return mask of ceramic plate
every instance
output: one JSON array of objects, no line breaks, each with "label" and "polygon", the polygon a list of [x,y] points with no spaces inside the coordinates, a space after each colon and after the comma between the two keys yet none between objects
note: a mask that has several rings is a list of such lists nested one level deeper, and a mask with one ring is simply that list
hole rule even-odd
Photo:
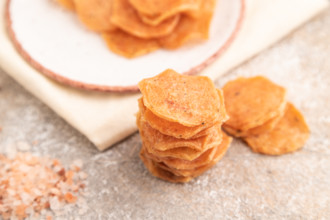
[{"label": "ceramic plate", "polygon": [[53,0],[7,0],[7,19],[9,35],[20,54],[35,68],[42,73],[64,84],[85,89],[105,91],[137,91],[136,85],[141,79],[153,76],[168,68],[172,68],[178,72],[188,74],[196,74],[215,60],[233,40],[241,24],[244,10],[244,0],[218,0],[210,30],[210,39],[200,44],[187,46],[172,51],[164,50],[159,50],[134,59],[128,59],[115,54],[109,50],[99,34],[89,31],[78,19],[75,13],[65,10]]}]

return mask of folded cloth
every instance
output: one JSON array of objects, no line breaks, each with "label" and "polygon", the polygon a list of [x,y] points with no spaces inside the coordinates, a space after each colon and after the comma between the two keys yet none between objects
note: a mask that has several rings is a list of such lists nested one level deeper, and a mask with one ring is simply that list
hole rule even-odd
[{"label": "folded cloth", "polygon": [[[4,16],[5,1],[0,1],[0,27],[0,66],[11,76],[30,92],[45,103],[74,127],[89,138],[99,150],[103,150],[107,148],[131,134],[137,130],[135,123],[135,114],[138,109],[137,99],[141,94],[120,94],[95,92],[78,90],[58,83],[46,77],[38,72],[27,63],[23,59],[16,51],[7,35],[5,27]],[[327,0],[275,0],[246,0],[246,8],[244,22],[234,42],[221,57],[217,59],[214,63],[202,71],[202,75],[205,75],[215,79],[227,71],[268,47],[285,36],[300,25],[326,9],[329,3]]]}]

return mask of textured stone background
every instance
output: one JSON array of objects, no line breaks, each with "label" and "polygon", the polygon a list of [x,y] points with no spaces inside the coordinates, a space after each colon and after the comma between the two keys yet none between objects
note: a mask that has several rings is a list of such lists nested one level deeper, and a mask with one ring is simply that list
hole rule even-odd
[{"label": "textured stone background", "polygon": [[[226,155],[214,168],[187,184],[172,184],[151,177],[137,156],[141,143],[139,136],[135,134],[103,153],[98,152],[88,140],[54,113],[49,108],[32,96],[0,69],[0,128],[0,152],[3,152],[18,141],[25,141],[33,145],[31,151],[37,154],[60,158],[65,163],[79,157],[85,161],[85,169],[89,174],[88,186],[90,193],[88,199],[89,212],[79,219],[254,219],[329,219],[330,213],[330,47],[330,10],[318,17],[282,41],[236,69],[218,79],[215,84],[220,87],[229,80],[241,75],[248,76],[261,74],[286,87],[288,91],[288,99],[296,105],[304,114],[311,130],[311,136],[304,148],[297,153],[277,157],[254,154],[242,141],[235,140]],[[75,210],[68,217],[79,216]]]}]

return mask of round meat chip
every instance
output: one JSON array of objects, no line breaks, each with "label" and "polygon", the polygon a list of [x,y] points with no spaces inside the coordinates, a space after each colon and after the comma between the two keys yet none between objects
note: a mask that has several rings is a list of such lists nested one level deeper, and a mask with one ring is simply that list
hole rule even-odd
[{"label": "round meat chip", "polygon": [[245,131],[237,129],[232,128],[229,126],[225,124],[223,125],[223,129],[231,135],[237,137],[245,137],[258,135],[269,132],[274,129],[274,128],[277,124],[284,114],[285,111],[283,110],[280,114],[280,115],[274,117],[263,124]]},{"label": "round meat chip", "polygon": [[[192,17],[196,17],[196,16],[200,10],[201,7],[203,2],[202,0],[189,0],[189,3],[188,1],[180,5],[170,5],[163,1],[162,0],[160,5],[158,0],[156,6],[162,6],[162,12],[158,14],[151,15],[146,13],[140,12],[138,8],[135,8],[138,10],[138,14],[142,21],[147,24],[154,26],[156,26],[165,20],[169,18],[178,14],[183,14],[188,15]],[[129,1],[135,4],[137,0],[131,0]],[[167,10],[163,10],[168,7],[173,7],[169,9]],[[145,6],[146,4],[136,6]],[[161,5],[165,3],[164,7]],[[135,7],[134,4],[133,7]]]},{"label": "round meat chip", "polygon": [[112,1],[106,0],[73,0],[76,8],[77,13],[81,21],[90,29],[94,31],[102,32],[107,31],[111,31],[116,29],[116,27],[111,21],[111,17]]},{"label": "round meat chip", "polygon": [[69,10],[73,10],[71,11],[75,10],[75,5],[73,0],[56,0],[57,2],[65,8]]},{"label": "round meat chip", "polygon": [[182,15],[179,23],[170,35],[163,37],[159,38],[159,42],[161,46],[167,49],[175,49],[185,44],[191,43],[195,43],[209,38],[209,29],[213,15],[214,10],[216,1],[214,0],[210,0],[204,2],[198,11],[192,16],[186,15]]},{"label": "round meat chip", "polygon": [[188,10],[198,10],[200,3],[201,0],[161,0],[163,1],[155,0],[129,0],[130,4],[138,11],[146,15],[153,16],[157,16],[165,14],[168,14],[169,16],[180,13],[180,12]]},{"label": "round meat chip", "polygon": [[305,121],[303,115],[290,103],[288,103],[284,116],[280,120],[272,131],[260,135],[248,137],[244,139],[253,151],[264,154],[275,155],[279,155],[287,153],[293,152],[303,147],[309,136],[309,130],[308,126]]},{"label": "round meat chip", "polygon": [[239,131],[246,131],[266,123],[266,122],[279,115],[284,111],[286,103],[286,90],[282,87],[275,84],[262,76],[255,76],[257,77],[245,78],[241,77],[235,80],[228,82],[223,88],[226,109],[229,116],[229,120],[225,122],[225,125]]},{"label": "round meat chip", "polygon": [[165,36],[170,34],[174,29],[177,25],[180,19],[180,15],[179,14],[167,19],[158,25],[156,26],[151,26],[146,24],[142,21],[134,8],[130,4],[127,0],[113,0],[112,3],[113,5],[111,15],[111,22],[126,32],[138,37],[147,39]]},{"label": "round meat chip", "polygon": [[192,127],[188,127],[180,124],[180,123],[168,121],[162,118],[161,118],[154,114],[148,109],[147,109],[143,103],[143,99],[141,97],[138,101],[140,110],[142,116],[149,125],[163,134],[175,137],[176,138],[181,138],[186,139],[197,138],[208,134],[212,131],[212,127],[217,123],[222,123],[228,119],[228,116],[225,109],[224,103],[224,99],[223,94],[221,90],[217,90],[220,100],[220,106],[221,121],[214,124],[206,124]]},{"label": "round meat chip", "polygon": [[190,76],[178,74],[173,70],[169,69],[154,77],[142,80],[138,85],[143,97],[143,102],[146,107],[156,115],[159,117],[172,122],[176,122],[188,127],[213,124],[218,121],[221,121],[221,109],[220,98],[217,91],[214,86],[213,82],[208,77],[200,76]]},{"label": "round meat chip", "polygon": [[132,58],[143,55],[158,49],[160,47],[157,41],[152,39],[143,39],[130,35],[127,33],[121,30],[118,29],[113,31],[104,33],[102,35],[103,39],[106,41],[108,48],[114,52],[115,53],[123,56],[127,58]]}]

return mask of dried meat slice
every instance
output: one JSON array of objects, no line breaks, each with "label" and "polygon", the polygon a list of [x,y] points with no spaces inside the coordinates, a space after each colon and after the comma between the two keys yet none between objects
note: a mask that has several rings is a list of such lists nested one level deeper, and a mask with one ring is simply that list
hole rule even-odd
[{"label": "dried meat slice", "polygon": [[152,39],[142,39],[131,35],[121,30],[118,29],[113,31],[103,33],[102,36],[103,38],[106,42],[109,49],[111,50],[115,53],[123,56],[127,58],[132,58],[143,55],[158,49],[159,45],[157,41]]},{"label": "dried meat slice", "polygon": [[156,26],[165,20],[169,18],[178,14],[182,14],[182,13],[196,17],[196,14],[200,9],[202,2],[201,0],[184,0],[185,2],[181,1],[181,3],[178,1],[171,2],[176,4],[169,4],[165,2],[167,1],[159,1],[151,3],[152,4],[156,3],[155,6],[160,7],[160,10],[154,10],[158,12],[157,14],[143,13],[143,11],[147,11],[150,12],[150,10],[143,10],[138,11],[144,7],[147,8],[149,2],[142,1],[145,3],[136,5],[140,0],[130,0],[133,6],[137,9],[138,13],[139,16],[144,23],[154,26]]},{"label": "dried meat slice", "polygon": [[153,16],[160,15],[165,13],[173,15],[185,10],[197,10],[199,6],[200,2],[200,0],[161,0],[163,1],[155,0],[129,0],[130,4],[138,11],[146,15]]},{"label": "dried meat slice", "polygon": [[165,36],[171,33],[177,25],[180,19],[180,15],[176,15],[169,18],[164,21],[156,26],[151,26],[143,22],[138,15],[135,9],[129,4],[128,0],[113,0],[112,3],[113,5],[111,15],[111,22],[126,32],[137,37],[148,39],[153,38]]},{"label": "dried meat slice", "polygon": [[229,116],[229,120],[225,122],[225,125],[237,130],[245,131],[256,127],[266,123],[266,122],[279,115],[284,111],[286,103],[286,90],[282,87],[261,76],[254,77],[248,78],[241,77],[235,80],[228,82],[223,88],[226,109]]},{"label": "dried meat slice", "polygon": [[69,10],[70,10],[74,11],[75,9],[75,5],[73,0],[56,0],[57,2],[65,8]]},{"label": "dried meat slice", "polygon": [[162,47],[166,49],[176,49],[181,46],[185,44],[198,42],[209,38],[209,31],[214,11],[216,0],[211,0],[203,3],[199,11],[193,14],[195,16],[182,15],[179,23],[170,35],[158,39]]},{"label": "dried meat slice", "polygon": [[111,17],[112,1],[106,0],[73,0],[76,8],[77,13],[81,21],[91,30],[100,32],[109,31],[115,30],[117,28],[111,21]]},{"label": "dried meat slice", "polygon": [[253,151],[264,154],[275,155],[279,155],[287,153],[293,152],[303,147],[309,136],[309,130],[308,126],[305,121],[303,115],[290,103],[288,103],[284,116],[280,120],[272,131],[260,135],[248,137],[243,140],[250,146]]},{"label": "dried meat slice", "polygon": [[138,85],[143,97],[143,104],[153,113],[159,117],[172,122],[176,122],[188,127],[193,127],[203,125],[211,125],[218,121],[221,121],[221,116],[220,112],[221,104],[219,95],[212,82],[208,77],[200,76],[190,76],[178,74],[173,70],[169,69],[154,77],[142,80]]},{"label": "dried meat slice", "polygon": [[273,129],[282,117],[284,115],[285,109],[283,109],[283,111],[278,115],[273,118],[272,118],[263,124],[253,128],[251,128],[245,131],[243,130],[235,129],[225,124],[223,125],[223,129],[231,135],[237,137],[245,137],[258,135],[269,132]]},{"label": "dried meat slice", "polygon": [[[209,134],[212,129],[213,124],[207,125],[206,124],[202,125],[193,127],[187,127],[176,122],[171,122],[157,116],[144,106],[142,98],[141,98],[137,101],[139,102],[139,106],[141,113],[143,121],[144,120],[154,129],[165,135],[168,135],[176,138],[187,139],[196,138]],[[215,124],[218,123],[222,123],[220,122],[215,122]]]}]

